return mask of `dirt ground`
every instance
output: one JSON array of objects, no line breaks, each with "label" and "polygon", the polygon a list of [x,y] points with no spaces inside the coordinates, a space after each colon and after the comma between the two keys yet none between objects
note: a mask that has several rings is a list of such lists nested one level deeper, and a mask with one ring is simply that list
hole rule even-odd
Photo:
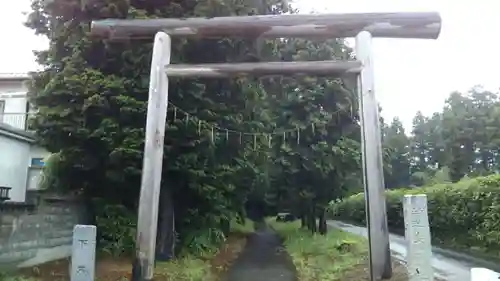
[{"label": "dirt ground", "polygon": [[[342,281],[369,281],[368,264],[361,264],[349,270],[341,280]],[[398,262],[393,262],[393,274],[392,278],[386,281],[408,281],[408,276],[406,267]],[[446,280],[435,278],[434,281],[444,281]]]},{"label": "dirt ground", "polygon": [[228,238],[228,239],[219,252],[211,261],[211,269],[214,274],[218,277],[220,277],[216,279],[222,279],[223,275],[227,271],[228,267],[232,264],[244,247],[246,243],[246,235],[237,235]]},{"label": "dirt ground", "polygon": [[[27,269],[20,270],[22,276],[35,278],[41,281],[66,281],[70,280],[69,273],[70,262],[69,259],[65,259],[47,263]],[[98,261],[96,265],[96,280],[111,281],[116,281],[129,280],[131,272],[131,263],[129,259],[122,259],[114,258],[116,259],[106,258]]]},{"label": "dirt ground", "polygon": [[[102,281],[123,281],[130,280],[132,267],[130,258],[112,258],[111,257],[98,259],[96,266],[96,276],[95,280]],[[236,235],[228,238],[226,242],[219,251],[210,262],[211,270],[214,275],[214,279],[219,280],[232,262],[238,255],[245,244],[245,237],[242,235]],[[39,281],[70,281],[69,272],[70,263],[69,258],[48,263],[31,268],[24,269],[19,272],[21,276],[35,278]],[[153,279],[156,281],[173,281],[168,276],[163,273]],[[183,280],[174,280],[177,281],[185,281]]]},{"label": "dirt ground", "polygon": [[[362,264],[353,268],[346,273],[341,280],[344,281],[370,281],[369,274],[369,269],[368,264]],[[402,265],[394,261],[393,266],[393,277],[389,281],[408,281],[408,277],[406,268]]]},{"label": "dirt ground", "polygon": [[[245,236],[241,235],[229,237],[218,253],[214,257],[211,261],[209,261],[213,278],[207,278],[207,280],[211,279],[221,281],[228,268],[238,256],[245,245]],[[131,260],[127,258],[101,258],[96,265],[96,280],[101,281],[123,281],[130,280],[131,274]],[[69,281],[69,259],[65,259],[22,270],[21,275],[27,277],[33,277],[40,281]],[[339,281],[369,281],[368,268],[368,264],[361,264],[348,271]],[[393,277],[388,281],[408,281],[406,267],[394,261],[393,268]],[[166,275],[162,274],[155,277],[155,281],[174,281]],[[187,280],[174,280],[177,281],[189,281]]]}]

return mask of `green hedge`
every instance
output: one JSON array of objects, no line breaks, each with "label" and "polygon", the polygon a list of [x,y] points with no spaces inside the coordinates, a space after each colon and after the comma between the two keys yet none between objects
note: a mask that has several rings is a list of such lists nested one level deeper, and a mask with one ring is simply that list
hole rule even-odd
[{"label": "green hedge", "polygon": [[[432,237],[434,241],[450,248],[466,250],[484,253],[488,256],[500,257],[500,175],[490,176],[465,180],[454,184],[440,184],[422,188],[390,190],[386,192],[388,223],[392,232],[404,233],[404,226],[402,204],[403,194],[427,194],[429,219]],[[330,211],[334,219],[361,224],[366,224],[364,194],[360,193],[331,204]]]}]

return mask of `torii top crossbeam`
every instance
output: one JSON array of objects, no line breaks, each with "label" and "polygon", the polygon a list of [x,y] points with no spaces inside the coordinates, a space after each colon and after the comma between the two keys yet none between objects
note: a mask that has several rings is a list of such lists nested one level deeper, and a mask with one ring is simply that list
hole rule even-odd
[{"label": "torii top crossbeam", "polygon": [[93,21],[91,31],[94,35],[108,37],[130,37],[152,35],[159,31],[163,31],[173,36],[216,37],[262,37],[267,38],[290,37],[318,38],[340,38],[353,37],[362,31],[369,31],[373,37],[435,39],[439,36],[441,28],[441,18],[438,12],[406,12],[404,13],[362,13],[340,14],[308,14],[249,16],[202,18],[193,18],[175,19],[171,18],[159,19],[112,19]]},{"label": "torii top crossbeam", "polygon": [[[375,13],[351,14],[279,15],[176,19],[172,18],[158,19],[112,19],[93,21],[91,31],[94,35],[106,37],[110,39],[116,38],[139,37],[156,34],[160,30],[172,36],[185,36],[205,38],[210,37],[244,37],[255,38],[259,37],[268,38],[291,37],[314,38],[337,38],[354,37],[363,31],[367,31],[374,37],[436,39],[439,35],[441,28],[441,19],[439,14],[434,12],[419,13]],[[322,62],[314,61],[312,62],[281,62],[221,64],[185,65],[167,65],[165,69],[169,77],[224,77],[246,75],[262,75],[303,73],[319,75],[330,75],[359,74],[362,64],[358,61],[326,61]]]}]

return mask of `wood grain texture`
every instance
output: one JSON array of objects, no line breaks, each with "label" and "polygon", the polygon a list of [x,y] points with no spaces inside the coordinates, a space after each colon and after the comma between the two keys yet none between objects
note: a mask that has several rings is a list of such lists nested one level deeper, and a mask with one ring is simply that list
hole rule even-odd
[{"label": "wood grain texture", "polygon": [[269,62],[247,63],[222,63],[183,65],[170,65],[166,66],[166,72],[169,77],[195,77],[216,78],[242,76],[291,75],[312,74],[319,76],[323,76],[351,74],[356,74],[360,72],[362,66],[359,61],[303,61],[301,62]]},{"label": "wood grain texture", "polygon": [[169,18],[159,19],[112,19],[93,21],[91,31],[93,35],[112,38],[142,37],[152,35],[161,30],[172,36],[211,37],[243,37],[256,38],[260,37],[267,38],[290,37],[317,38],[336,38],[355,37],[360,31],[369,31],[373,37],[437,39],[441,29],[441,18],[438,12],[406,12],[404,13],[362,13],[340,14],[318,14],[314,15],[306,14],[253,16],[173,19]]}]

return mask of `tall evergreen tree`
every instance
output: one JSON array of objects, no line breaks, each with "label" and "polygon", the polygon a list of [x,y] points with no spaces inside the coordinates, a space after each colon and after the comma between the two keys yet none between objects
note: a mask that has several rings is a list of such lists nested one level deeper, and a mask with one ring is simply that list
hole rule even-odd
[{"label": "tall evergreen tree", "polygon": [[398,117],[394,118],[389,126],[385,128],[384,137],[384,145],[389,148],[390,154],[390,173],[386,174],[385,183],[387,188],[395,188],[409,186],[410,184],[410,143],[409,138],[405,133],[404,127]]},{"label": "tall evergreen tree", "polygon": [[[260,1],[258,6],[256,1],[211,1],[107,0],[83,1],[56,0],[52,1],[34,0],[27,24],[38,34],[45,35],[50,41],[49,49],[38,54],[38,61],[45,69],[33,75],[30,92],[31,99],[38,111],[33,125],[42,144],[50,151],[60,154],[61,182],[65,188],[79,192],[90,202],[96,198],[103,199],[107,204],[121,204],[135,211],[139,192],[151,55],[153,38],[130,40],[108,41],[90,37],[89,30],[91,20],[110,18],[179,18],[191,16],[209,17],[254,14],[259,12],[280,13],[288,7],[278,0]],[[171,79],[169,87],[169,99],[179,110],[170,105],[165,138],[162,190],[162,209],[173,201],[176,218],[176,229],[183,244],[198,247],[196,236],[221,237],[210,232],[227,229],[229,219],[241,211],[248,193],[259,183],[254,168],[256,159],[263,158],[250,140],[244,139],[241,144],[236,140],[227,140],[216,130],[212,141],[212,127],[237,128],[247,131],[258,131],[268,127],[266,112],[261,103],[265,98],[256,79],[225,80],[221,79],[203,79],[177,80]],[[174,38],[172,46],[172,63],[201,63],[255,60],[257,51],[252,40],[187,40]],[[189,116],[204,121],[199,129],[198,124],[186,124]],[[242,183],[236,175],[252,179]],[[264,145],[259,142],[257,148]]]},{"label": "tall evergreen tree", "polygon": [[[274,84],[277,88],[268,90],[276,96],[275,119],[278,127],[291,128],[291,134],[285,140],[278,141],[274,147],[278,167],[275,171],[274,187],[280,190],[288,190],[284,196],[297,207],[295,211],[301,216],[304,225],[312,231],[327,232],[325,210],[330,200],[340,197],[348,188],[346,180],[360,169],[359,139],[360,135],[357,100],[355,93],[341,79],[304,77],[287,79],[279,84]],[[325,42],[301,40],[283,40],[280,49],[280,57],[286,60],[317,60],[346,59],[351,57],[350,49],[340,40],[330,40]],[[319,217],[319,226],[315,223]]]}]

